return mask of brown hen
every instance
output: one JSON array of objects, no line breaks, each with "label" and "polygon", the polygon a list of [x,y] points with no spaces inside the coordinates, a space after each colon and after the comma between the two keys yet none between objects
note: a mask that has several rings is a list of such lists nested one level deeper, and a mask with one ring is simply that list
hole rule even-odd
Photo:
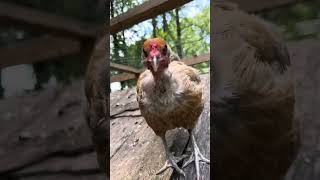
[{"label": "brown hen", "polygon": [[192,129],[194,128],[203,109],[202,88],[203,88],[198,74],[195,69],[184,64],[171,50],[167,43],[162,38],[156,38],[154,39],[149,39],[144,43],[142,53],[142,61],[147,69],[139,77],[137,85],[137,99],[141,112],[147,123],[157,135],[161,137],[166,153],[167,161],[164,167],[159,170],[158,174],[164,172],[168,167],[172,167],[179,173],[185,176],[185,172],[177,166],[177,162],[183,159],[180,157],[174,157],[170,152],[165,138],[165,134],[168,130],[180,127],[182,127],[188,130],[193,144],[193,149],[194,151],[189,160],[184,166],[195,160],[197,174],[197,178],[199,178],[199,160],[207,163],[211,162],[201,154],[197,146]]},{"label": "brown hen", "polygon": [[282,179],[296,156],[299,145],[299,134],[297,124],[294,120],[295,95],[293,74],[289,55],[285,45],[275,32],[276,28],[270,29],[271,25],[254,16],[246,14],[233,5],[221,2],[214,5],[213,11],[213,33],[214,41],[213,45],[214,57],[212,61],[214,67],[213,82],[213,118],[214,135],[213,140],[215,160],[213,178],[221,180],[278,180]]},{"label": "brown hen", "polygon": [[108,178],[110,177],[109,169],[107,166],[107,162],[109,155],[109,143],[110,145],[109,136],[110,131],[109,128],[109,121],[107,121],[109,112],[109,103],[110,99],[108,98],[109,88],[107,88],[108,82],[108,70],[107,54],[107,50],[105,45],[108,41],[108,35],[99,40],[96,46],[89,62],[85,78],[85,92],[87,105],[85,114],[88,125],[92,133],[92,138],[95,148],[97,155],[97,159],[100,167],[103,172],[105,172]]}]

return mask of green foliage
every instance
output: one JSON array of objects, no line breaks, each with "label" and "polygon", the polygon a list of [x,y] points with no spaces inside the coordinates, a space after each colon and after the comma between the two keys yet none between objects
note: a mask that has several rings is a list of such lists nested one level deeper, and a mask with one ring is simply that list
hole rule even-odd
[{"label": "green foliage", "polygon": [[297,23],[305,21],[315,19],[319,19],[319,15],[320,1],[312,0],[308,1],[307,1],[294,4],[290,6],[288,6],[277,8],[267,11],[259,13],[257,14],[259,15],[263,17],[263,18],[272,22],[284,28],[284,30],[285,36],[287,40],[296,40],[312,36],[315,36],[311,34],[307,35],[303,35],[297,28]]},{"label": "green foliage", "polygon": [[[186,57],[191,56],[203,54],[208,52],[210,48],[210,43],[205,41],[205,39],[210,39],[210,19],[209,15],[210,11],[210,6],[204,9],[202,13],[199,14],[192,18],[185,17],[181,18],[182,38],[182,43],[183,53]],[[176,34],[177,29],[174,18],[171,18],[168,25],[169,31],[165,32],[160,28],[158,32],[158,36],[163,38],[167,41],[174,51],[177,51],[176,46],[177,36],[177,32]],[[173,14],[168,13],[172,16]]]},{"label": "green foliage", "polygon": [[187,18],[183,19],[182,23],[183,25],[183,36],[182,36],[185,41],[183,43],[184,52],[187,56],[198,55],[203,54],[209,52],[210,47],[210,43],[209,41],[205,41],[205,39],[209,40],[210,38],[210,15],[209,17],[210,11],[210,7],[208,7],[204,9],[202,13],[198,14],[195,18]]},{"label": "green foliage", "polygon": [[137,68],[142,68],[143,66],[141,62],[141,51],[143,44],[146,39],[144,38],[143,38],[140,40],[135,42],[135,44],[129,46],[128,49],[128,53],[129,57],[133,57],[128,61],[127,65]]},{"label": "green foliage", "polygon": [[[208,53],[210,49],[210,7],[208,6],[199,13],[193,17],[189,17],[183,16],[183,7],[180,11],[180,25],[182,30],[181,33],[181,44],[184,57],[190,57]],[[137,68],[142,68],[141,59],[141,50],[143,42],[148,38],[152,38],[152,29],[146,32],[142,33],[143,29],[141,23],[137,27],[126,30],[126,32],[129,32],[139,39],[132,43],[131,40],[125,38],[123,31],[116,34],[117,42],[111,43],[111,61]],[[167,41],[173,51],[177,52],[177,45],[178,41],[176,19],[174,11],[166,12],[167,30],[164,32],[163,15],[159,15],[156,19],[157,24],[156,29],[157,36],[161,37]],[[209,73],[209,63],[202,63],[194,66],[196,68],[202,73]],[[120,7],[124,5],[121,0],[116,0],[115,2],[119,1],[119,4],[115,5],[115,14],[117,14],[127,9],[128,8]],[[134,86],[136,82],[132,80],[133,81],[122,82],[122,87],[129,87]],[[140,2],[130,0],[126,5],[134,6]],[[151,20],[146,22],[151,26],[152,26]],[[118,74],[119,72],[114,71],[110,74]],[[127,44],[130,40],[130,45]]]}]

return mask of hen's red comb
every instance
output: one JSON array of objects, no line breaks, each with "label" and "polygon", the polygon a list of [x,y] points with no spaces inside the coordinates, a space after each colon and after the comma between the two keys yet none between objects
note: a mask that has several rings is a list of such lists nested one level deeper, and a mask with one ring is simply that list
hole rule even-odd
[{"label": "hen's red comb", "polygon": [[162,50],[166,44],[166,42],[161,38],[156,38],[152,39],[149,39],[144,42],[143,47],[144,51],[148,53],[151,51],[158,50]]}]

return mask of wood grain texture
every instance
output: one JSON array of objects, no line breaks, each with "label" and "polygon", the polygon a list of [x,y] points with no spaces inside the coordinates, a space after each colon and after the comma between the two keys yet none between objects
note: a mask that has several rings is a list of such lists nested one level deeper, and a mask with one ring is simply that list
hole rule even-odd
[{"label": "wood grain texture", "polygon": [[72,40],[65,39],[51,36],[45,36],[47,37],[42,37],[24,41],[9,47],[4,47],[0,49],[0,68],[4,68],[10,66],[21,64],[30,64],[35,62],[44,61],[55,58],[80,52],[80,46],[79,42]]},{"label": "wood grain texture", "polygon": [[3,24],[15,24],[15,26],[19,25],[22,27],[26,27],[33,30],[47,32],[54,35],[63,36],[68,38],[83,39],[95,39],[99,33],[100,33],[104,30],[105,26],[101,25],[86,23],[66,18],[67,17],[59,16],[54,14],[41,11],[32,8],[20,6],[12,3],[0,2],[0,22]]},{"label": "wood grain texture", "polygon": [[104,174],[98,171],[98,165],[92,142],[90,138],[90,132],[85,121],[83,114],[83,106],[85,101],[83,88],[83,81],[78,81],[69,86],[65,86],[51,87],[48,89],[26,95],[4,99],[0,100],[0,120],[1,124],[0,131],[0,159],[0,179],[53,179],[58,176],[61,179],[83,179],[90,178],[97,179],[102,178]]},{"label": "wood grain texture", "polygon": [[129,80],[134,79],[138,78],[137,77],[137,75],[129,73],[120,73],[122,74],[112,76],[110,79],[111,82],[120,82]]},{"label": "wood grain texture", "polygon": [[173,9],[181,6],[191,1],[192,0],[174,0],[176,1],[168,0],[150,0],[138,6],[128,10],[128,11],[116,17],[111,19],[110,24],[110,33],[113,34],[126,29],[134,25],[144,21],[146,20],[157,16]]},{"label": "wood grain texture", "polygon": [[136,68],[120,64],[115,63],[111,63],[110,61],[110,68],[113,70],[117,70],[123,72],[136,74],[140,74],[141,72],[141,70],[140,69],[136,69]]}]

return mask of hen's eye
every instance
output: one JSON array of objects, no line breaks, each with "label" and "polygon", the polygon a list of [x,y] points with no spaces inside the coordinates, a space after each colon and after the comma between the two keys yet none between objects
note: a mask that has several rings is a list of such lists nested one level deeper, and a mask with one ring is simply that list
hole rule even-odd
[{"label": "hen's eye", "polygon": [[148,56],[147,52],[143,49],[143,53],[144,57],[147,57]]},{"label": "hen's eye", "polygon": [[163,54],[167,54],[167,45],[165,45],[162,51]]}]

